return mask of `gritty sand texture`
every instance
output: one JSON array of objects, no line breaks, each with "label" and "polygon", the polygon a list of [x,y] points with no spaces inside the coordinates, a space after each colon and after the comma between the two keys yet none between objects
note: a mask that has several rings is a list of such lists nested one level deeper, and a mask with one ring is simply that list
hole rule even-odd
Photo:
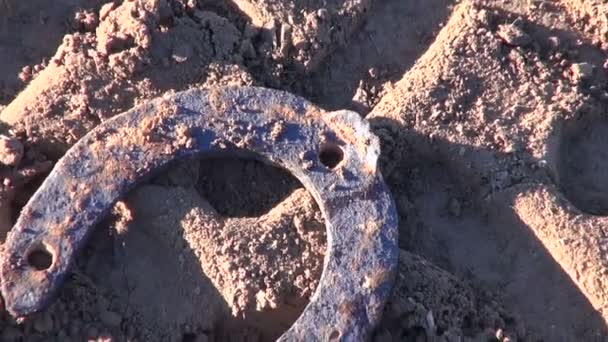
[{"label": "gritty sand texture", "polygon": [[[141,102],[169,91],[221,85],[259,85],[293,92],[328,110],[354,109],[369,120],[382,142],[381,169],[399,208],[401,256],[396,284],[373,341],[607,341],[607,292],[608,137],[608,10],[604,1],[396,0],[377,1],[361,0],[300,1],[290,0],[139,0],[110,2],[87,0],[30,1],[0,0],[0,132],[3,136],[0,151],[0,236],[4,237],[23,206],[57,159],[80,137],[101,122]],[[326,245],[323,218],[311,197],[289,173],[257,162],[235,159],[185,161],[133,191],[97,229],[57,301],[47,310],[19,324],[2,312],[0,319],[0,341],[226,341],[263,341],[275,339],[293,323],[306,304],[320,277]]]}]

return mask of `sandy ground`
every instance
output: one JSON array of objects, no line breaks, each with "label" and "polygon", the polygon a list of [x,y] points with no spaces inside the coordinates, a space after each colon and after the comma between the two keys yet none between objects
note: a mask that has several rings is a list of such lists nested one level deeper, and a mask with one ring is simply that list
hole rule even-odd
[{"label": "sandy ground", "polygon": [[[382,141],[382,171],[399,207],[401,254],[397,282],[373,341],[608,341],[608,240],[608,137],[608,121],[604,112],[608,98],[608,7],[599,0],[526,1],[282,0],[141,0],[108,2],[93,0],[20,1],[0,0],[0,118],[5,139],[0,140],[0,175],[5,179],[0,192],[0,231],[3,237],[54,162],[80,137],[101,122],[139,103],[168,91],[223,85],[260,85],[294,92],[327,109],[352,108],[367,118]],[[98,228],[57,301],[49,309],[19,324],[1,313],[0,341],[272,341],[290,326],[304,308],[320,277],[326,243],[322,217],[310,195],[287,172],[251,161],[233,159],[187,160],[132,192]]]}]

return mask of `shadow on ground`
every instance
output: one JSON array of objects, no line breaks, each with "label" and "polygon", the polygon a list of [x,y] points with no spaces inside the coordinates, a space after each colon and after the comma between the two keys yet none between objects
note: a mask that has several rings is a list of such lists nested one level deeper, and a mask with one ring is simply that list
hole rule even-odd
[{"label": "shadow on ground", "polygon": [[482,171],[469,168],[468,160],[488,158],[513,158],[508,155],[464,145],[457,145],[440,139],[421,136],[393,121],[384,119],[374,119],[373,123],[383,142],[383,173],[400,208],[400,244],[402,248],[415,252],[463,279],[468,279],[498,294],[506,307],[524,321],[529,330],[529,336],[551,341],[599,340],[608,333],[606,323],[577,286],[553,258],[527,225],[518,216],[511,207],[513,197],[501,196],[500,192],[487,196],[488,180]]}]

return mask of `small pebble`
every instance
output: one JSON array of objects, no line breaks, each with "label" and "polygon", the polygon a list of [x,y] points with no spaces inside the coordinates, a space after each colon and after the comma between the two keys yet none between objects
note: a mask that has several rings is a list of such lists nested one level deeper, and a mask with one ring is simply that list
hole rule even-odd
[{"label": "small pebble", "polygon": [[524,46],[530,44],[532,40],[530,36],[526,33],[519,26],[513,25],[500,25],[497,33],[500,38],[506,43],[513,46]]},{"label": "small pebble", "polygon": [[327,9],[323,8],[322,8],[318,10],[317,11],[317,17],[322,20],[327,20],[329,17],[329,13]]},{"label": "small pebble", "polygon": [[593,65],[589,63],[584,62],[582,63],[578,63],[572,64],[571,68],[570,68],[573,80],[577,82],[579,82],[582,80],[588,79],[592,77],[593,75],[594,67]]},{"label": "small pebble", "polygon": [[429,310],[426,315],[426,326],[428,331],[428,335],[433,336],[437,335],[436,334],[436,328],[434,316],[431,310]]},{"label": "small pebble", "polygon": [[499,328],[496,332],[496,339],[500,341],[502,341],[504,337],[504,332],[503,330]]},{"label": "small pebble", "polygon": [[24,152],[24,148],[22,143],[18,140],[4,135],[0,135],[0,163],[9,166],[15,166],[19,164],[22,159]]},{"label": "small pebble", "polygon": [[32,77],[32,67],[28,65],[26,66],[24,66],[18,76],[19,78],[22,82],[28,82]]},{"label": "small pebble", "polygon": [[374,79],[378,78],[379,75],[378,70],[377,68],[373,67],[368,70],[368,72],[369,76]]},{"label": "small pebble", "polygon": [[556,36],[552,36],[548,38],[548,39],[550,46],[553,51],[558,50],[560,45],[560,39]]},{"label": "small pebble", "polygon": [[502,342],[515,342],[518,340],[514,337],[510,336],[507,336],[503,338]]},{"label": "small pebble", "polygon": [[185,62],[190,58],[192,57],[194,52],[193,51],[191,46],[186,44],[184,44],[177,46],[173,51],[172,55],[172,59],[177,63],[181,63]]},{"label": "small pebble", "polygon": [[281,26],[280,33],[280,53],[282,57],[287,57],[289,51],[292,46],[292,26],[288,24],[284,24]]}]

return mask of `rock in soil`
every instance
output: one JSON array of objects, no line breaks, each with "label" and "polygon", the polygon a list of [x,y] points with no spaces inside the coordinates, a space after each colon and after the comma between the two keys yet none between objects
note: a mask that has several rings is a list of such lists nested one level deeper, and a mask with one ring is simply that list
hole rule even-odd
[{"label": "rock in soil", "polygon": [[1,163],[7,166],[16,166],[20,163],[24,153],[24,148],[22,143],[17,139],[9,137],[4,135],[0,135],[0,163]]}]

